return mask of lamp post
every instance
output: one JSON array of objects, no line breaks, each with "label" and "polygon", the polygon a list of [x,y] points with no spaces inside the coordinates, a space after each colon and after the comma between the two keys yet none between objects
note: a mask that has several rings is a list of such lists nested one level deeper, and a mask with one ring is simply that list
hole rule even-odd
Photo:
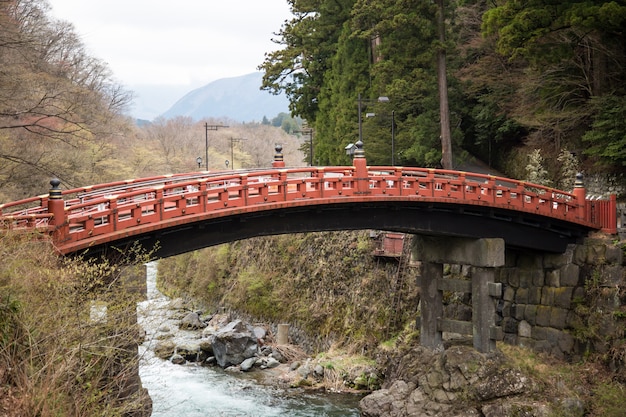
[{"label": "lamp post", "polygon": [[[360,92],[358,95],[358,113],[359,135],[359,141],[363,142],[362,133],[362,110],[363,104],[369,104],[378,102],[379,103],[387,103],[391,100],[386,96],[380,96],[376,99],[362,99]],[[369,113],[368,116],[373,115],[375,113]]]},{"label": "lamp post", "polygon": [[395,167],[395,110],[392,110],[392,119],[391,134],[392,146],[391,161],[391,165]]},{"label": "lamp post", "polygon": [[[362,143],[362,103],[372,103],[376,102],[381,103],[388,103],[390,102],[389,98],[385,96],[381,96],[374,100],[362,100],[360,92],[358,96],[359,128],[359,139]],[[392,110],[391,139],[391,165],[395,167],[395,110]],[[374,117],[376,113],[367,113],[365,117]]]},{"label": "lamp post", "polygon": [[205,170],[209,171],[208,170],[208,132],[209,130],[216,131],[221,127],[222,128],[226,128],[230,126],[224,125],[210,125],[207,123],[205,123]]}]

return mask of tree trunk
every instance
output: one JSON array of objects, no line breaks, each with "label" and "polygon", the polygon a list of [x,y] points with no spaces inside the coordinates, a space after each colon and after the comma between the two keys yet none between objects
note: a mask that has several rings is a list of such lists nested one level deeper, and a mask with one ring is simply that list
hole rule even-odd
[{"label": "tree trunk", "polygon": [[437,0],[437,4],[439,9],[438,18],[439,47],[437,53],[438,86],[440,102],[440,122],[441,132],[440,136],[442,149],[442,157],[441,164],[444,169],[453,169],[452,157],[451,136],[447,85],[446,64],[445,41],[444,8],[444,0]]}]

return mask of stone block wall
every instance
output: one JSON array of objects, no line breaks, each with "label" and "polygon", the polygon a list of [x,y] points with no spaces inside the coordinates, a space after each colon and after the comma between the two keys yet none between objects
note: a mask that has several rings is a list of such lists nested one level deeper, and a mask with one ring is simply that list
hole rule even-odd
[{"label": "stone block wall", "polygon": [[565,254],[545,254],[507,250],[505,267],[499,268],[495,279],[503,285],[503,295],[497,306],[498,317],[497,324],[504,330],[504,341],[509,344],[526,346],[540,352],[546,352],[561,358],[569,358],[580,354],[589,349],[597,350],[602,349],[602,343],[594,343],[593,331],[588,323],[591,314],[603,311],[609,314],[597,314],[599,331],[608,333],[617,330],[613,312],[622,310],[623,301],[620,297],[626,287],[623,265],[624,256],[621,248],[601,239],[586,239],[583,244],[569,246]]},{"label": "stone block wall", "polygon": [[618,200],[623,200],[626,196],[626,179],[623,173],[621,174],[596,174],[585,176],[584,181],[588,196],[592,197],[607,198],[612,194],[616,195]]}]

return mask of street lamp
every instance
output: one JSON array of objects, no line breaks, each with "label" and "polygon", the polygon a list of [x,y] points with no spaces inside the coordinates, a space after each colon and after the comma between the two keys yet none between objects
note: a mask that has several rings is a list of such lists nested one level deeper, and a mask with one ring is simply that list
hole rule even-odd
[{"label": "street lamp", "polygon": [[356,149],[356,145],[354,143],[350,143],[344,148],[346,155],[347,155],[352,159],[354,158],[354,154]]},{"label": "street lamp", "polygon": [[[381,96],[376,99],[362,99],[360,92],[358,95],[358,112],[359,134],[359,141],[363,142],[362,133],[362,104],[379,103],[387,103],[391,100],[386,96]],[[368,113],[372,115],[374,113]]]},{"label": "street lamp", "polygon": [[225,125],[210,125],[207,123],[205,123],[205,168],[208,172],[208,130],[217,131],[219,127],[226,128],[230,126]]},{"label": "street lamp", "polygon": [[[391,165],[395,167],[395,110],[392,110],[391,139]],[[361,107],[361,102],[374,102],[374,100],[362,100],[359,93],[359,139],[362,140],[362,130]],[[388,103],[390,102],[389,98],[385,96],[381,96],[375,101],[381,103]],[[373,117],[377,114],[373,113],[366,113],[366,118]]]}]

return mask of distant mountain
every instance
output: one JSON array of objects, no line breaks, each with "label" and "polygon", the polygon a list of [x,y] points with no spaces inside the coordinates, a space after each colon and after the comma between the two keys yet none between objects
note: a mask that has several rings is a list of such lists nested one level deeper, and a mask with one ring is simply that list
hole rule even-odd
[{"label": "distant mountain", "polygon": [[273,95],[266,91],[260,89],[263,75],[260,71],[242,76],[220,79],[192,91],[181,98],[168,110],[161,115],[166,118],[172,118],[178,116],[187,116],[197,120],[207,117],[219,118],[224,117],[241,122],[261,121],[265,115],[270,120],[282,112],[288,112],[288,99],[283,95]]}]

